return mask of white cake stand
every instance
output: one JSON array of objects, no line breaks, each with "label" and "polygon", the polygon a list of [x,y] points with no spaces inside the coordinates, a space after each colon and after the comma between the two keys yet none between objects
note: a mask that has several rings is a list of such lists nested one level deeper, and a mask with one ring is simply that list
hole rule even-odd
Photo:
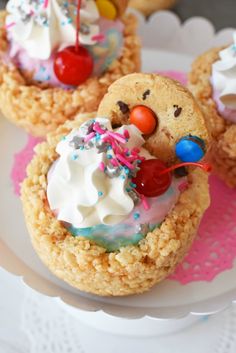
[{"label": "white cake stand", "polygon": [[[68,286],[54,277],[42,264],[32,249],[23,218],[20,200],[14,194],[9,176],[13,161],[13,155],[23,147],[26,141],[26,134],[22,131],[9,123],[4,119],[0,119],[0,156],[3,167],[0,174],[1,195],[0,210],[0,221],[1,225],[0,240],[0,266],[19,277],[29,286],[51,298],[51,302],[57,302],[73,315],[96,328],[102,329],[113,333],[144,336],[168,333],[182,329],[200,318],[197,317],[219,312],[228,307],[236,300],[236,265],[231,269],[220,274],[211,282],[196,282],[183,286],[176,282],[167,280],[154,288],[147,294],[125,298],[100,298],[80,292]],[[139,31],[143,41],[143,71],[150,72],[157,70],[189,70],[194,56],[215,45],[221,45],[231,41],[232,35],[232,30],[226,29],[216,34],[212,25],[204,18],[194,18],[181,25],[179,19],[170,12],[162,12],[154,15],[147,24],[139,14],[140,24]]]}]

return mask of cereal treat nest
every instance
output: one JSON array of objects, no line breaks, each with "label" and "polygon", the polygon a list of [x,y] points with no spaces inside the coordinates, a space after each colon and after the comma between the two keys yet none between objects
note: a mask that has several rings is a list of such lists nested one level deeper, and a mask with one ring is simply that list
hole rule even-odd
[{"label": "cereal treat nest", "polygon": [[[122,76],[140,70],[140,42],[136,35],[137,22],[135,17],[130,14],[123,17],[124,29],[124,45],[122,53],[119,59],[114,61],[105,74],[99,77],[92,77],[83,84],[74,90],[65,90],[61,88],[49,87],[30,82],[14,65],[8,66],[0,61],[0,108],[3,114],[10,120],[19,126],[23,127],[26,131],[36,136],[44,136],[49,132],[54,130],[67,120],[72,120],[77,113],[90,112],[95,111],[110,84]],[[0,10],[0,46],[3,56],[5,51],[6,52],[8,45],[4,28],[6,13]]]},{"label": "cereal treat nest", "polygon": [[27,170],[27,176],[22,186],[22,201],[26,222],[35,250],[48,268],[57,276],[76,288],[102,296],[122,296],[145,292],[173,272],[177,264],[181,261],[191,245],[196,233],[198,225],[204,212],[209,205],[208,176],[200,170],[191,171],[188,176],[189,188],[182,193],[176,205],[160,227],[151,232],[136,246],[123,247],[119,251],[108,253],[105,249],[82,237],[74,238],[61,223],[57,220],[48,206],[46,193],[47,185],[47,172],[58,156],[55,151],[56,146],[60,139],[92,116],[79,116],[76,120],[67,122],[55,132],[49,135],[47,141],[37,146],[35,156]]},{"label": "cereal treat nest", "polygon": [[226,183],[230,187],[236,187],[236,124],[230,122],[224,119],[218,111],[217,106],[213,98],[213,92],[210,80],[212,72],[212,64],[219,60],[219,53],[223,48],[217,48],[209,51],[201,56],[193,63],[192,70],[189,76],[189,87],[200,104],[205,115],[207,125],[212,137],[212,143],[209,152],[209,158],[215,171]]}]

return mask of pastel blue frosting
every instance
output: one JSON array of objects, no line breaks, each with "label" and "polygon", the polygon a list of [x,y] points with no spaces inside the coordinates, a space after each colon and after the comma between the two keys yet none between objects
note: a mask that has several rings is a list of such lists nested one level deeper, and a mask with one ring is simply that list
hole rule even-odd
[{"label": "pastel blue frosting", "polygon": [[[145,238],[146,234],[135,233],[135,225],[123,224],[119,224],[111,226],[104,225],[100,224],[95,226],[87,228],[76,228],[72,226],[68,229],[74,237],[84,237],[95,242],[97,244],[105,248],[109,252],[117,251],[122,247],[130,245],[137,245],[141,240]],[[154,225],[149,225],[149,230],[147,231],[152,231],[160,225],[156,224]],[[128,233],[127,237],[123,235]]]}]

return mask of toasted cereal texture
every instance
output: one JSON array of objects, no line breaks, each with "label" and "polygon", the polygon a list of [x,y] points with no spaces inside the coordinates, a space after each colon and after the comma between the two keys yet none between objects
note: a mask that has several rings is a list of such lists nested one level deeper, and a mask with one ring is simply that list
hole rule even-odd
[{"label": "toasted cereal texture", "polygon": [[214,170],[229,187],[236,187],[236,124],[230,122],[224,119],[218,111],[217,106],[212,96],[212,87],[210,82],[210,78],[212,73],[212,64],[219,59],[219,52],[223,48],[217,48],[209,51],[201,56],[193,63],[192,70],[189,76],[189,88],[193,93],[201,106],[204,113],[207,126],[212,138],[212,143],[209,150],[209,158]]},{"label": "toasted cereal texture", "polygon": [[122,296],[145,292],[172,273],[189,249],[196,234],[199,223],[206,209],[209,205],[208,176],[201,170],[192,170],[188,176],[189,187],[186,191],[182,192],[176,205],[166,218],[160,227],[151,232],[136,246],[126,246],[115,252],[107,253],[105,249],[82,237],[73,237],[62,224],[54,216],[48,205],[46,193],[47,187],[47,173],[51,165],[58,157],[55,151],[56,146],[62,137],[69,133],[73,128],[77,128],[84,121],[91,118],[91,116],[79,116],[76,120],[67,122],[56,131],[48,136],[48,141],[36,146],[36,154],[27,170],[27,177],[23,183],[21,196],[26,223],[29,231],[34,249],[47,267],[57,276],[75,288],[102,296]]},{"label": "toasted cereal texture", "polygon": [[190,134],[200,137],[208,143],[208,133],[205,126],[203,115],[197,103],[190,92],[178,82],[162,76],[151,74],[142,74],[134,73],[121,78],[115,82],[109,87],[108,92],[104,97],[99,106],[98,111],[98,116],[110,116],[114,125],[124,124],[129,124],[129,113],[136,105],[143,105],[151,109],[156,115],[158,122],[157,128],[152,135],[148,136],[145,146],[152,154],[170,164],[176,161],[175,146],[179,139]]},{"label": "toasted cereal texture", "polygon": [[[110,84],[122,76],[140,70],[140,42],[136,35],[136,29],[137,23],[134,15],[127,15],[123,18],[124,26],[124,46],[121,57],[112,64],[105,74],[100,77],[93,77],[89,79],[75,90],[66,90],[59,88],[47,87],[30,82],[15,66],[7,66],[2,62],[0,62],[0,108],[3,114],[10,120],[17,125],[24,128],[28,132],[36,136],[44,136],[49,132],[54,130],[66,121],[74,119],[75,115],[79,113],[95,111]],[[0,10],[0,50],[4,53],[7,49],[8,45],[4,28],[4,24],[6,13]]]},{"label": "toasted cereal texture", "polygon": [[125,12],[127,8],[129,1],[130,0],[111,0],[111,1],[115,6],[117,10],[118,14],[118,17],[122,16]]},{"label": "toasted cereal texture", "polygon": [[140,11],[146,16],[148,16],[157,11],[162,10],[168,9],[174,6],[177,1],[178,0],[153,0],[149,1],[139,0],[130,0],[129,6],[134,8]]}]

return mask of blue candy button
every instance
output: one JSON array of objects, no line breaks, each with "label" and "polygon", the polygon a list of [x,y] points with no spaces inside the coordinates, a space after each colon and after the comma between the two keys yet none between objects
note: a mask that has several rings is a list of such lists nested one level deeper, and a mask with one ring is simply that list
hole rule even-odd
[{"label": "blue candy button", "polygon": [[205,153],[205,145],[204,141],[200,138],[196,136],[184,136],[176,145],[175,151],[178,158],[183,162],[197,162],[202,159]]}]

